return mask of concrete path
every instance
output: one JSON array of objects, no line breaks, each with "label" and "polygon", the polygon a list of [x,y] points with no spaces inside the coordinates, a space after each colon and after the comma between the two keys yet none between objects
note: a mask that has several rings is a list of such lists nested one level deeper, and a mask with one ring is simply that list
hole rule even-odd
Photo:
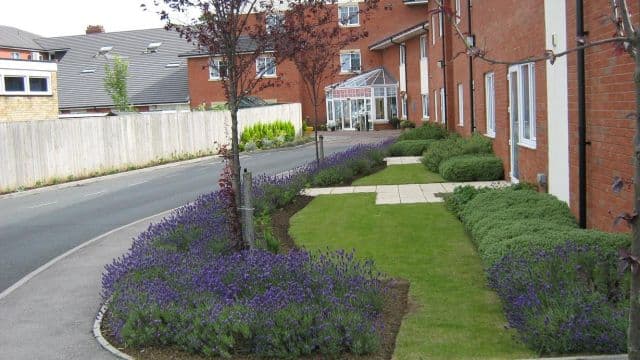
[{"label": "concrete path", "polygon": [[465,185],[470,185],[477,188],[484,187],[502,187],[510,185],[505,181],[484,181],[482,182],[449,183],[414,184],[398,185],[356,186],[325,188],[312,188],[304,190],[303,194],[309,196],[327,195],[357,193],[376,193],[376,205],[399,204],[422,203],[432,203],[443,202],[442,193],[451,193],[456,186]]},{"label": "concrete path", "polygon": [[388,157],[384,159],[388,166],[395,165],[417,164],[421,163],[421,161],[422,157],[414,156],[408,156],[404,157]]},{"label": "concrete path", "polygon": [[101,277],[104,266],[127,251],[131,244],[131,239],[148,227],[150,223],[160,221],[164,213],[137,222],[116,230],[94,239],[82,248],[77,248],[66,256],[53,261],[43,268],[34,276],[28,276],[26,281],[9,288],[0,295],[0,359],[24,360],[41,359],[63,359],[67,360],[102,359],[114,359],[114,356],[102,349],[92,334],[93,323],[100,305]]}]

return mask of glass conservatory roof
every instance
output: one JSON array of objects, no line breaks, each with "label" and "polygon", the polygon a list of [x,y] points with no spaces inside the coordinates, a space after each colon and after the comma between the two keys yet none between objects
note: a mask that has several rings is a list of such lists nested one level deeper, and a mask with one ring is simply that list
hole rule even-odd
[{"label": "glass conservatory roof", "polygon": [[373,69],[355,76],[340,83],[333,84],[326,87],[327,92],[334,89],[359,88],[363,87],[382,86],[397,85],[397,80],[383,67]]}]

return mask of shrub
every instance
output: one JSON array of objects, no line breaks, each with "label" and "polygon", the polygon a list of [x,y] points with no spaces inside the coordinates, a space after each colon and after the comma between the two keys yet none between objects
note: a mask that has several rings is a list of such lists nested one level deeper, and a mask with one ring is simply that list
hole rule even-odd
[{"label": "shrub", "polygon": [[[521,340],[531,348],[542,354],[573,353],[619,353],[626,350],[626,331],[627,327],[626,302],[620,297],[610,298],[609,287],[602,277],[602,269],[615,268],[616,258],[615,253],[608,252],[596,245],[580,245],[569,242],[544,251],[540,251],[534,256],[524,256],[514,253],[503,258],[489,270],[489,281],[503,301],[506,314],[511,326],[518,330]],[[624,281],[614,272],[616,282]]]},{"label": "shrub", "polygon": [[420,127],[413,129],[407,130],[400,135],[398,139],[399,141],[408,140],[417,140],[442,139],[446,138],[448,134],[446,129],[438,124],[428,123],[422,123],[424,124]]},{"label": "shrub", "polygon": [[274,142],[277,143],[282,143],[292,141],[295,136],[295,130],[293,124],[288,121],[281,121],[279,120],[271,123],[257,123],[244,129],[240,137],[240,143],[244,145],[249,142],[252,142],[256,144],[260,147],[268,146],[272,146]]},{"label": "shrub", "polygon": [[471,154],[493,154],[491,139],[484,136],[475,134],[467,139],[454,135],[446,139],[433,143],[425,153],[422,160],[423,164],[432,172],[439,172],[439,166],[441,162],[450,158],[462,155]]},{"label": "shrub", "polygon": [[249,141],[240,145],[243,146],[244,151],[248,151],[249,152],[254,151],[257,149],[257,145],[253,141]]},{"label": "shrub", "polygon": [[313,186],[322,187],[331,186],[345,183],[349,181],[353,178],[354,174],[353,170],[347,166],[342,166],[338,167],[334,167],[322,170],[315,175],[312,181]]},{"label": "shrub", "polygon": [[403,120],[400,122],[400,126],[402,129],[415,128],[416,124],[408,120]]},{"label": "shrub", "polygon": [[466,204],[474,198],[478,194],[489,190],[489,188],[479,188],[479,189],[469,185],[459,186],[455,187],[453,193],[449,194],[445,196],[445,204],[446,208],[457,216],[458,216]]},{"label": "shrub", "polygon": [[399,141],[393,144],[389,149],[389,156],[421,156],[423,152],[427,150],[430,145],[436,141],[435,139],[429,139],[427,140],[407,140]]},{"label": "shrub", "polygon": [[439,170],[440,174],[445,180],[462,182],[469,181],[484,181],[499,180],[503,178],[504,171],[501,159],[493,155],[463,155],[461,156],[453,157],[443,161],[439,165]]}]

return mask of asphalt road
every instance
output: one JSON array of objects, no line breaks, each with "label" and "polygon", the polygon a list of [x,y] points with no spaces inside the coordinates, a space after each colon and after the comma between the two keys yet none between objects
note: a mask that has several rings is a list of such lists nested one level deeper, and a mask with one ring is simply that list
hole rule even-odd
[{"label": "asphalt road", "polygon": [[[207,160],[178,164],[174,166],[136,171],[101,178],[86,184],[35,192],[26,192],[18,195],[0,197],[0,293],[26,275],[57,256],[84,242],[111,230],[138,220],[185,204],[194,200],[200,195],[217,189],[217,180],[222,168],[221,159],[216,158]],[[316,159],[313,144],[302,147],[268,152],[259,152],[241,156],[241,165],[256,174],[276,174]],[[375,133],[326,134],[325,147],[326,154],[344,150],[356,143],[377,142],[391,133]]]}]

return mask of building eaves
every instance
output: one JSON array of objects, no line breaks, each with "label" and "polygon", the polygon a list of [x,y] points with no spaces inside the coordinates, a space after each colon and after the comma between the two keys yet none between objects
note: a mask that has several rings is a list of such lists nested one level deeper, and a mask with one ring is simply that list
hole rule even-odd
[{"label": "building eaves", "polygon": [[419,35],[426,33],[426,30],[429,25],[429,21],[423,22],[413,26],[400,31],[394,34],[376,42],[369,46],[369,50],[373,51],[376,50],[381,50],[402,42]]}]

